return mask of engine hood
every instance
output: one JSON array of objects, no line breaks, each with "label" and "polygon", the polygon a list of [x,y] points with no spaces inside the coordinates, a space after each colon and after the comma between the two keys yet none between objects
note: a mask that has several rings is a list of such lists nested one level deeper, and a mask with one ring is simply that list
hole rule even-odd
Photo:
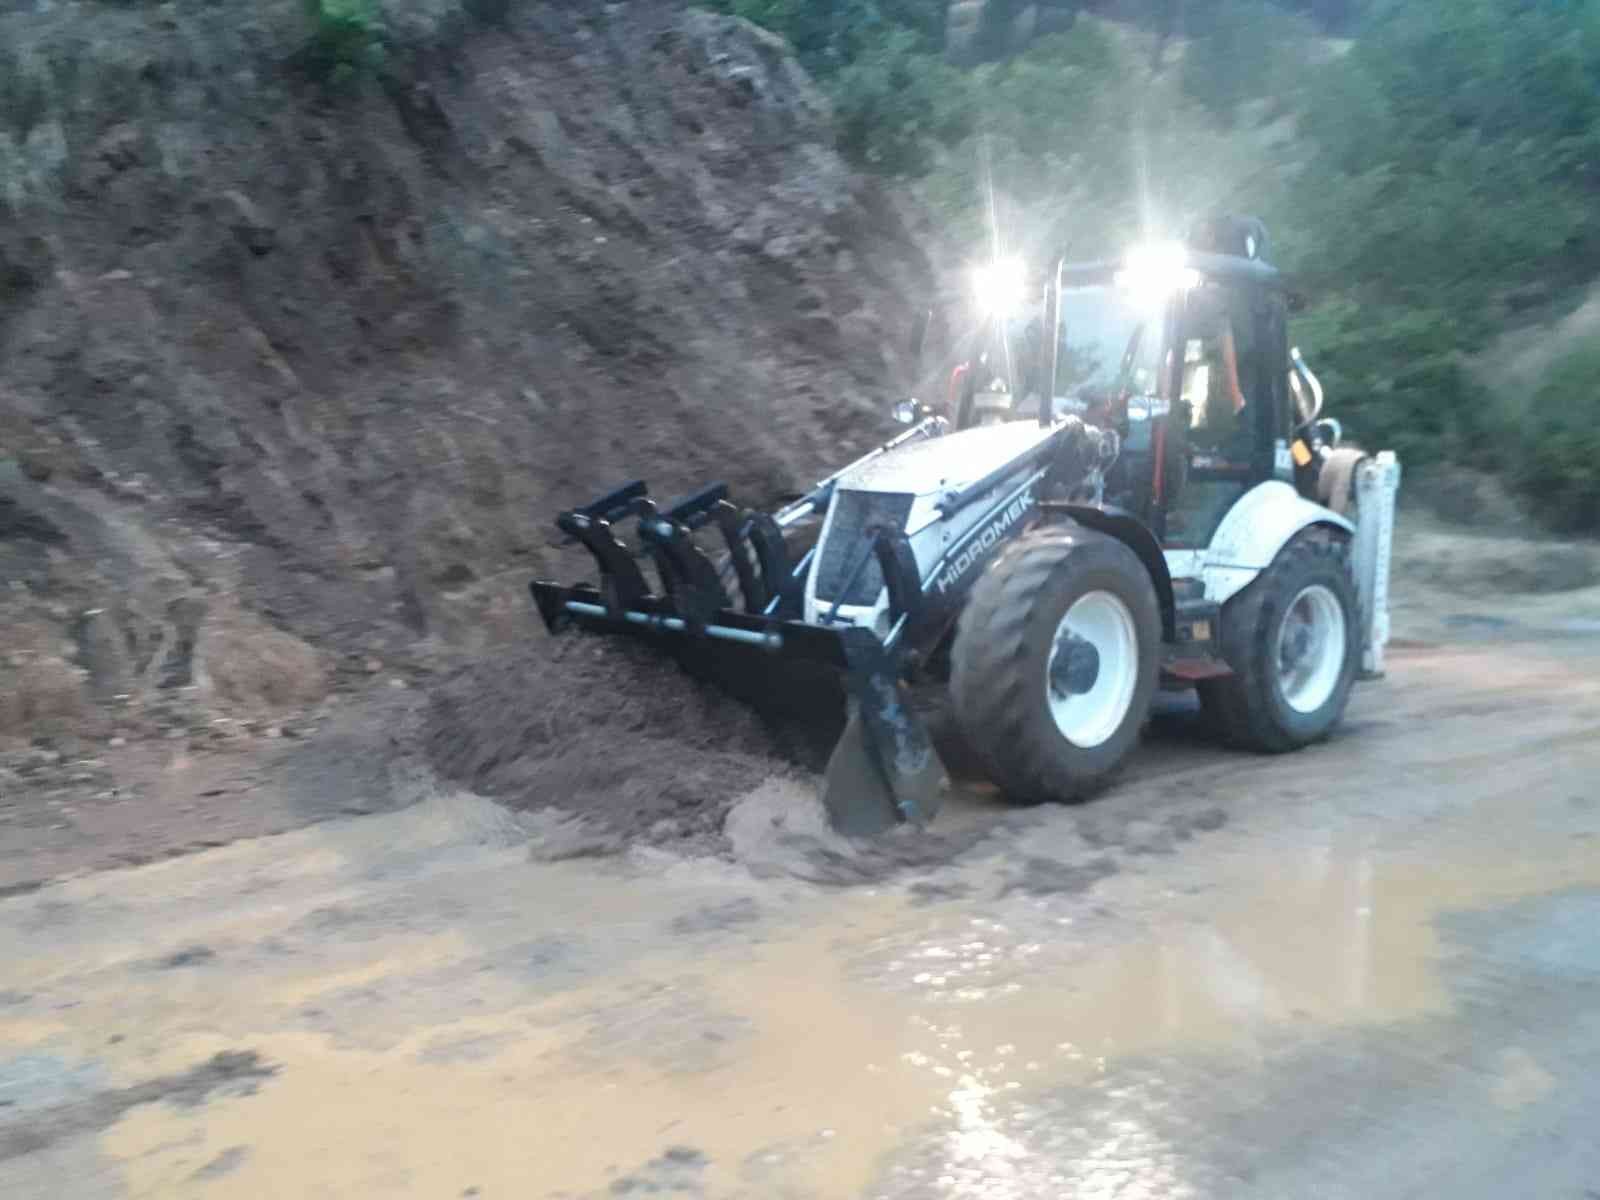
[{"label": "engine hood", "polygon": [[920,496],[959,490],[993,473],[1055,433],[1030,420],[976,428],[931,439],[914,441],[867,462],[841,478],[837,486],[844,490],[909,494]]}]

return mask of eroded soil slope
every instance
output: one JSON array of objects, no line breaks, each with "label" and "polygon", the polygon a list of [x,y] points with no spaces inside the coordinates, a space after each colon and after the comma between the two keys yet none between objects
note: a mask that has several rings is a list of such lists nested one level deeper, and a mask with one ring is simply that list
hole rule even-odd
[{"label": "eroded soil slope", "polygon": [[805,482],[876,438],[901,376],[905,300],[926,288],[927,264],[878,194],[848,171],[833,150],[823,101],[778,43],[748,25],[664,3],[380,6],[382,63],[334,80],[317,77],[310,20],[298,0],[149,6],[70,3],[0,17],[0,575],[1,737],[87,731],[105,739],[247,711],[295,709],[380,669],[405,673],[533,634],[524,587],[531,576],[583,569],[551,544],[556,508],[641,473],[663,494],[722,477],[754,501]]}]

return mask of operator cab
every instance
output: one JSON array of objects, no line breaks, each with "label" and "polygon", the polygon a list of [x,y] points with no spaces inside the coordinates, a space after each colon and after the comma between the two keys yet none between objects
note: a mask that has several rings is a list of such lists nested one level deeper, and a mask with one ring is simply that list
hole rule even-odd
[{"label": "operator cab", "polygon": [[1123,452],[1106,477],[1104,501],[1143,520],[1167,550],[1205,549],[1232,506],[1251,488],[1272,478],[1297,483],[1289,446],[1304,413],[1297,409],[1287,345],[1288,296],[1280,274],[1262,259],[1266,234],[1255,220],[1224,220],[1198,230],[1184,247],[1148,248],[1122,264],[1060,265],[1044,318],[1056,331],[1038,377],[1050,379],[1054,415],[1071,414],[1120,434]]}]

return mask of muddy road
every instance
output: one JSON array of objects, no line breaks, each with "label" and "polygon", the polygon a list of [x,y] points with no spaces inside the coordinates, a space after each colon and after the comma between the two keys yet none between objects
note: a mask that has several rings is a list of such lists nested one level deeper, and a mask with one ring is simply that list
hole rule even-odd
[{"label": "muddy road", "polygon": [[1397,646],[1388,681],[1362,688],[1336,742],[1276,761],[1224,753],[1197,740],[1181,712],[1160,719],[1129,781],[1094,806],[1015,812],[975,794],[954,805],[935,850],[861,853],[829,841],[796,782],[769,781],[733,811],[734,862],[640,850],[622,858],[536,861],[549,825],[443,789],[400,811],[343,818],[135,868],[91,872],[0,901],[0,1194],[9,1197],[589,1197],[650,1195],[719,1198],[1478,1196],[1591,1197],[1600,1169],[1600,797],[1600,638],[1489,636],[1467,621],[1454,644]]}]

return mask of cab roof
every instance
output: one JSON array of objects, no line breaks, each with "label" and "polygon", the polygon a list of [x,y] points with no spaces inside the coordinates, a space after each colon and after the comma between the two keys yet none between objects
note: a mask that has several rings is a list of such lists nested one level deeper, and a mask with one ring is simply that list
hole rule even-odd
[{"label": "cab roof", "polygon": [[[1275,267],[1259,259],[1251,259],[1240,256],[1196,253],[1186,255],[1186,265],[1199,272],[1202,278],[1225,283],[1242,283],[1271,288],[1286,289],[1288,285],[1285,276]],[[1111,281],[1124,267],[1124,262],[1109,260],[1070,263],[1063,259],[1058,264],[1058,276],[1062,284],[1089,285]]]}]

